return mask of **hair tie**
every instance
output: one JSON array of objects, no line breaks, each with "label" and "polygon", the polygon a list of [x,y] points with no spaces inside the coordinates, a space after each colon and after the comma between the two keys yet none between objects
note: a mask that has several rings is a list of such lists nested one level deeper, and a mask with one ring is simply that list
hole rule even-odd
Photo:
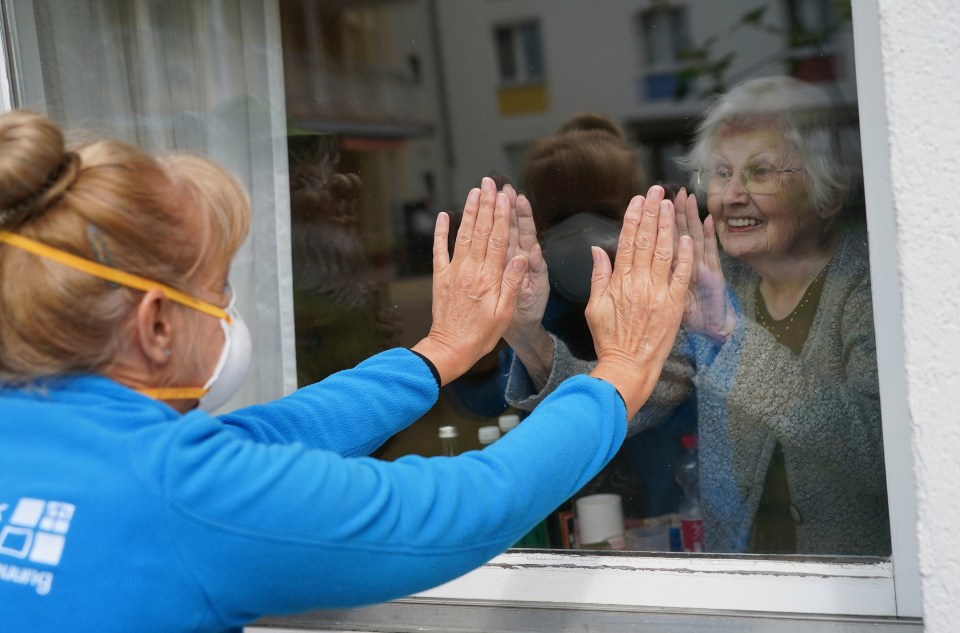
[{"label": "hair tie", "polygon": [[5,209],[0,209],[0,227],[12,228],[41,215],[63,196],[76,179],[79,172],[80,158],[75,152],[66,152],[62,160],[50,174],[47,179],[35,192],[19,203]]}]

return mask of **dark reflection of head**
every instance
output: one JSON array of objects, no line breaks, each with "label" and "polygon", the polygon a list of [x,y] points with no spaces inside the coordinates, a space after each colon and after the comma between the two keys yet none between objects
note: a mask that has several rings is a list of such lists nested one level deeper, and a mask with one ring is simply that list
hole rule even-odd
[{"label": "dark reflection of head", "polygon": [[525,155],[523,171],[524,193],[530,198],[537,227],[541,234],[560,222],[578,213],[589,212],[620,221],[631,198],[639,192],[642,178],[634,150],[628,145],[620,128],[614,121],[603,115],[591,113],[584,113],[573,116],[562,124],[555,133],[532,144]]}]

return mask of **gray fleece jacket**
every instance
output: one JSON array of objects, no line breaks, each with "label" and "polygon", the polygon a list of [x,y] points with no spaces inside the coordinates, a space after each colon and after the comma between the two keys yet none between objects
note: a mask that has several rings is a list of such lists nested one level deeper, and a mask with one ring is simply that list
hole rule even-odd
[{"label": "gray fleece jacket", "polygon": [[[696,391],[700,453],[701,500],[708,552],[747,552],[753,521],[776,442],[782,445],[797,534],[797,551],[802,554],[889,555],[890,548],[877,369],[866,231],[861,228],[843,231],[826,279],[817,312],[801,354],[796,355],[756,322],[753,299],[760,277],[743,263],[728,257],[721,263],[740,318],[733,336],[720,347],[704,337],[681,332],[653,393],[639,413],[629,423],[632,434],[663,421],[672,410]],[[595,363],[576,359],[556,336],[552,370],[545,388],[537,393],[521,362],[513,360],[506,392],[507,402],[529,411],[566,378],[590,371]]]}]

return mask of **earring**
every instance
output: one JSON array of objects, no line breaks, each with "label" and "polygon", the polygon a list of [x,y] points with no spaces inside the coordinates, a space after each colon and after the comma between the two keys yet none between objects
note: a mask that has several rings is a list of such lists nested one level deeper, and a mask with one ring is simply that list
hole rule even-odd
[{"label": "earring", "polygon": [[168,348],[169,349],[165,349],[164,352],[165,356],[169,358],[170,357],[172,356],[172,350]]}]

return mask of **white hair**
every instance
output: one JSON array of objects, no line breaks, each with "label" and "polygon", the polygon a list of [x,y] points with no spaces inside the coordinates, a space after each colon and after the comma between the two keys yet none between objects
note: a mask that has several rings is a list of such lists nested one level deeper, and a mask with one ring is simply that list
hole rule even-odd
[{"label": "white hair", "polygon": [[[792,77],[776,76],[749,80],[716,97],[706,110],[698,126],[693,146],[687,155],[678,161],[681,166],[691,172],[708,169],[718,132],[723,128],[746,130],[768,127],[775,127],[798,154],[810,180],[809,194],[812,205],[817,210],[836,205],[846,195],[848,179],[834,139],[836,112],[829,98],[817,87]],[[697,190],[698,195],[703,195],[703,190]]]}]

